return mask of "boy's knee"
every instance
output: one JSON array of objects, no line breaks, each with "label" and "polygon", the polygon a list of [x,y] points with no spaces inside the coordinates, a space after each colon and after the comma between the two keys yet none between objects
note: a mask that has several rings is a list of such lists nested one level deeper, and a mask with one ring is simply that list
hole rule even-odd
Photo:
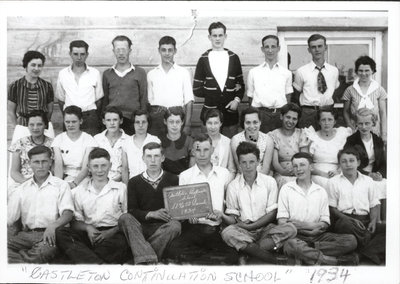
[{"label": "boy's knee", "polygon": [[292,255],[296,252],[298,245],[298,241],[295,239],[289,239],[284,243],[283,248],[284,253],[288,255]]},{"label": "boy's knee", "polygon": [[231,237],[233,233],[236,229],[236,226],[234,225],[230,225],[224,229],[221,233],[221,237],[226,243],[227,241],[230,237]]},{"label": "boy's knee", "polygon": [[121,215],[118,220],[118,225],[120,228],[127,225],[131,226],[133,225],[140,226],[140,224],[138,220],[135,217],[128,213],[125,213]]},{"label": "boy's knee", "polygon": [[176,236],[180,235],[181,231],[181,223],[179,221],[175,220],[172,220],[167,223],[168,225],[168,232]]},{"label": "boy's knee", "polygon": [[352,251],[356,249],[358,244],[357,241],[356,237],[354,235],[348,234],[346,238],[345,242],[349,248],[349,250],[353,250]]},{"label": "boy's knee", "polygon": [[56,227],[55,233],[56,237],[56,241],[61,240],[66,236],[69,235],[70,229],[69,227],[58,227],[57,229]]}]

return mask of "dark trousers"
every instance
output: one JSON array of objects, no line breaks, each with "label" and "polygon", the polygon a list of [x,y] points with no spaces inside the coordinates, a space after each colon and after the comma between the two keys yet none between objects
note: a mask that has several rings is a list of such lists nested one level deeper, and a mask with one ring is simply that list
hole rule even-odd
[{"label": "dark trousers", "polygon": [[56,229],[56,235],[57,247],[65,253],[74,263],[87,264],[99,264],[112,263],[121,264],[129,258],[130,254],[129,246],[122,232],[118,232],[110,238],[105,240],[98,244],[93,245],[91,244],[86,232],[73,230],[73,229],[65,227]]},{"label": "dark trousers", "polygon": [[125,134],[130,135],[130,136],[134,134],[135,134],[134,123],[134,121],[125,117],[123,117],[123,122],[120,127],[120,128],[124,130]]},{"label": "dark trousers", "polygon": [[[368,215],[363,216],[357,215],[347,215],[351,218],[341,218],[335,221],[334,228],[334,232],[344,234],[351,234],[355,236],[357,240],[358,246],[358,251],[364,256],[372,260],[374,263],[379,264],[385,259],[386,243],[386,224],[377,224],[374,234],[371,234],[367,229],[370,220]],[[356,219],[361,221],[364,225],[365,229],[359,227],[355,222]]]},{"label": "dark trousers", "polygon": [[82,117],[83,121],[81,126],[81,130],[84,131],[93,136],[99,133],[101,128],[100,125],[100,118],[99,118],[96,110],[89,110],[91,111],[82,112]]},{"label": "dark trousers", "polygon": [[282,122],[280,118],[281,112],[280,114],[280,109],[277,109],[271,110],[264,107],[260,107],[259,110],[261,123],[260,130],[261,132],[266,133],[281,127],[282,126]]},{"label": "dark trousers", "polygon": [[151,106],[151,110],[150,114],[151,120],[151,126],[148,130],[148,134],[149,133],[156,136],[161,137],[165,136],[167,133],[167,129],[165,124],[164,123],[164,116],[167,110],[167,108],[166,107],[158,106]]},{"label": "dark trousers", "polygon": [[220,226],[211,226],[203,224],[197,224],[193,225],[186,222],[182,225],[183,227],[181,236],[172,241],[169,247],[166,251],[166,257],[177,260],[182,263],[189,262],[187,263],[208,264],[238,264],[238,254],[236,250],[228,246],[222,239],[220,235]]},{"label": "dark trousers", "polygon": [[317,120],[317,116],[318,110],[316,109],[305,107],[301,107],[302,113],[298,123],[298,128],[306,128],[310,126],[313,126],[316,131],[319,125]]}]

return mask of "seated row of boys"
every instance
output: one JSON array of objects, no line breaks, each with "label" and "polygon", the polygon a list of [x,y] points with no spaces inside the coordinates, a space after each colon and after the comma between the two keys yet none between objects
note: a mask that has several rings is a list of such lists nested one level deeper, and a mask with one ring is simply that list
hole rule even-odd
[{"label": "seated row of boys", "polygon": [[[235,264],[239,261],[237,251],[257,258],[266,263],[277,263],[277,253],[283,253],[301,263],[323,265],[357,265],[360,257],[366,257],[379,265],[385,253],[385,225],[377,224],[379,201],[371,179],[357,171],[360,160],[358,152],[351,147],[338,152],[338,159],[342,173],[330,179],[327,190],[311,181],[312,157],[307,153],[297,153],[292,158],[293,168],[297,179],[284,185],[278,194],[277,184],[273,178],[258,172],[259,150],[255,144],[243,141],[236,150],[242,172],[232,182],[227,169],[212,165],[211,160],[213,149],[211,140],[205,133],[194,137],[193,148],[195,165],[177,176],[162,170],[161,165],[164,158],[162,145],[152,142],[143,147],[143,160],[147,166],[145,171],[129,180],[127,190],[125,184],[107,179],[111,165],[108,151],[97,147],[89,154],[88,167],[91,176],[70,192],[68,183],[51,175],[52,151],[45,146],[35,146],[28,154],[34,176],[22,184],[8,202],[8,224],[14,226],[21,220],[22,230],[9,230],[8,251],[10,263],[49,263],[61,249],[73,263],[129,263],[140,264],[161,262],[164,257],[176,259],[182,263],[185,251],[203,249],[225,253],[227,257],[226,264]],[[182,224],[172,218],[164,207],[162,189],[168,186],[191,184],[208,181],[210,188],[213,212],[202,218],[191,218]]]}]

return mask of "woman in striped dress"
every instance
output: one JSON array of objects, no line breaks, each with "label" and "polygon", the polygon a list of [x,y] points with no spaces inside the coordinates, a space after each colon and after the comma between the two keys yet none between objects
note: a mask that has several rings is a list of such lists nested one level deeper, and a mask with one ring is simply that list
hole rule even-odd
[{"label": "woman in striped dress", "polygon": [[22,65],[26,72],[24,76],[11,84],[8,93],[8,101],[7,105],[8,113],[8,120],[13,126],[17,125],[28,126],[27,115],[34,110],[40,110],[46,113],[49,122],[52,114],[54,95],[53,88],[50,82],[44,80],[39,77],[45,62],[45,56],[41,53],[37,51],[29,51],[25,53],[22,61]]},{"label": "woman in striped dress", "polygon": [[354,82],[353,85],[348,87],[343,94],[344,106],[343,113],[345,121],[348,127],[351,127],[354,132],[356,128],[355,121],[357,110],[363,108],[371,109],[378,118],[377,122],[373,129],[373,131],[376,135],[381,136],[382,140],[386,143],[387,137],[387,120],[386,111],[387,107],[386,105],[387,95],[385,91],[379,83],[372,79],[372,75],[376,72],[376,64],[374,60],[367,56],[360,56],[355,63],[355,70],[358,77]]}]

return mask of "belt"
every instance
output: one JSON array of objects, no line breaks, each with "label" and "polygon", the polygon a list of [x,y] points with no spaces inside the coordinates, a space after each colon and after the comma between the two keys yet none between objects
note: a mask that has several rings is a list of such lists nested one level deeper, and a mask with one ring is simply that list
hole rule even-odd
[{"label": "belt", "polygon": [[211,109],[215,109],[218,107],[216,106],[212,106],[202,105],[206,108]]},{"label": "belt", "polygon": [[25,232],[43,232],[47,229],[45,228],[37,228],[31,229],[27,227],[26,227],[22,230]]},{"label": "belt", "polygon": [[158,113],[160,112],[167,111],[167,107],[162,106],[158,105],[152,105],[151,107],[151,111],[154,112]]},{"label": "belt", "polygon": [[259,110],[263,110],[268,112],[277,113],[275,112],[280,112],[281,108],[271,108],[263,107],[259,107]]},{"label": "belt", "polygon": [[111,229],[115,227],[116,226],[109,226],[111,227],[105,226],[101,227],[96,227],[97,230],[102,231]]},{"label": "belt", "polygon": [[301,108],[306,108],[311,109],[318,110],[321,108],[318,106],[314,106],[306,105],[302,105]]}]

